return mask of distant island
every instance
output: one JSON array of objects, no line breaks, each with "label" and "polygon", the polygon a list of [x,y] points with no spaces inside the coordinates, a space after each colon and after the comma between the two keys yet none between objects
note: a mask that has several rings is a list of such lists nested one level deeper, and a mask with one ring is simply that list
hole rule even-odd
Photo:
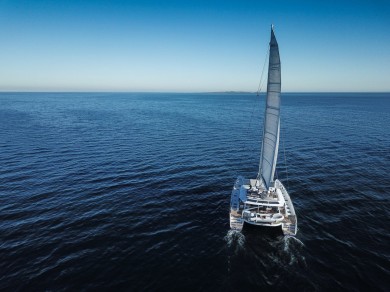
[{"label": "distant island", "polygon": [[215,92],[207,92],[205,93],[214,94],[256,94],[256,92],[242,91],[217,91]]}]

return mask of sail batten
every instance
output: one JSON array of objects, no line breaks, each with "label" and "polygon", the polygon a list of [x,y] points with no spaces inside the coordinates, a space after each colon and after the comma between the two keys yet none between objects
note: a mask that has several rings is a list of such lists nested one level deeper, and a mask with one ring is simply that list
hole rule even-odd
[{"label": "sail batten", "polygon": [[262,145],[262,150],[259,167],[258,180],[262,179],[262,180],[267,188],[273,183],[277,160],[279,144],[280,124],[280,103],[281,81],[281,70],[278,44],[272,27],[271,33],[268,74],[267,89],[266,106],[264,120],[263,138]]}]

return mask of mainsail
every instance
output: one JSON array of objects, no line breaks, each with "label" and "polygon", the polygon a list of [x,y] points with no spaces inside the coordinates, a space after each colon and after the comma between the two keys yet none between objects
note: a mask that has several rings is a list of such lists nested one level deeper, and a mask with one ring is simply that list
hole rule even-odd
[{"label": "mainsail", "polygon": [[279,51],[278,45],[274,33],[272,26],[271,32],[270,49],[269,60],[268,77],[267,90],[266,107],[264,121],[262,148],[259,167],[258,180],[262,179],[268,189],[274,180],[274,176],[277,160],[279,143],[280,125],[280,102],[281,80],[281,71]]}]

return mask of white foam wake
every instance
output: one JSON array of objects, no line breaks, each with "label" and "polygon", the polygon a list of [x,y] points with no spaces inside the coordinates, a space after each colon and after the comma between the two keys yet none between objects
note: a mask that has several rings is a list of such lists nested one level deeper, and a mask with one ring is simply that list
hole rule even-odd
[{"label": "white foam wake", "polygon": [[236,230],[229,230],[224,238],[225,242],[226,241],[228,248],[232,248],[236,247],[236,249],[243,248],[245,243],[245,236],[240,232]]}]

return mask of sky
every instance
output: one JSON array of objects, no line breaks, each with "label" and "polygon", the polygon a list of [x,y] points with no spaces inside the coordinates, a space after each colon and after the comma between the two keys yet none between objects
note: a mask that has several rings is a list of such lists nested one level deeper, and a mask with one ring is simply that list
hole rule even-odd
[{"label": "sky", "polygon": [[271,24],[275,24],[275,32],[279,45],[282,67],[282,92],[343,92],[347,91],[390,92],[390,0],[287,1],[217,0],[143,0],[125,1],[53,0],[0,0],[0,91],[137,91],[188,92],[221,91],[257,91],[264,62],[267,54]]}]

